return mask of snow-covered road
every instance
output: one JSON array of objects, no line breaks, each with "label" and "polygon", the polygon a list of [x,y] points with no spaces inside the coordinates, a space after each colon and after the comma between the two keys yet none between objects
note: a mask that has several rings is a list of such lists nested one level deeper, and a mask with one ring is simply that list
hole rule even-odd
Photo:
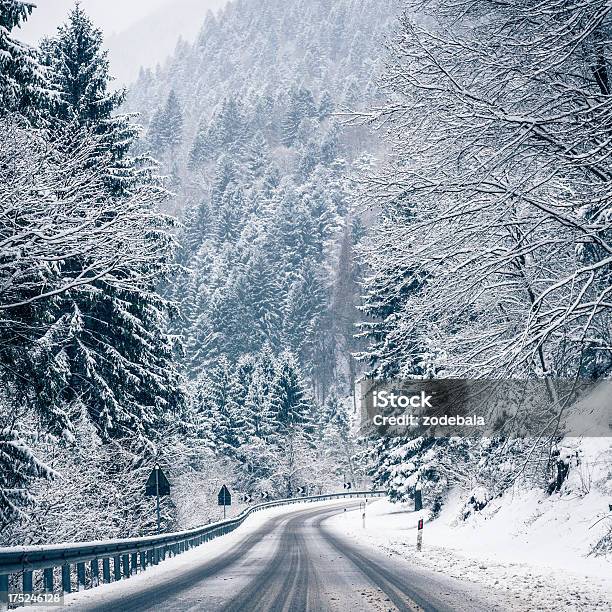
[{"label": "snow-covered road", "polygon": [[345,536],[330,521],[342,521],[358,511],[359,500],[311,504],[263,512],[250,518],[235,532],[164,563],[128,580],[71,595],[66,600],[67,607],[81,612],[153,610],[200,611],[327,611],[336,612],[410,610],[483,612],[509,610],[502,599],[490,600],[484,590],[471,583],[459,581],[414,565],[399,557],[393,557]]}]

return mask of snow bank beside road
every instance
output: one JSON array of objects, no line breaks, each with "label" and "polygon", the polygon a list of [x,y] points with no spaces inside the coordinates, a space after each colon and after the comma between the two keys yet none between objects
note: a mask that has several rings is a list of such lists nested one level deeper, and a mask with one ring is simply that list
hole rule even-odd
[{"label": "snow bank beside road", "polygon": [[393,555],[401,555],[411,563],[460,579],[480,584],[488,589],[492,602],[498,596],[515,601],[512,611],[556,610],[612,611],[612,559],[586,557],[596,536],[589,528],[594,522],[598,509],[607,508],[607,499],[602,493],[593,491],[582,497],[559,496],[549,497],[538,491],[529,491],[490,502],[485,511],[465,521],[456,520],[463,505],[459,495],[452,496],[438,520],[425,524],[422,553],[416,551],[416,526],[422,513],[411,512],[407,506],[383,500],[369,502],[366,514],[366,529],[362,528],[361,514],[355,511],[329,519],[325,525],[361,544],[374,546]]}]

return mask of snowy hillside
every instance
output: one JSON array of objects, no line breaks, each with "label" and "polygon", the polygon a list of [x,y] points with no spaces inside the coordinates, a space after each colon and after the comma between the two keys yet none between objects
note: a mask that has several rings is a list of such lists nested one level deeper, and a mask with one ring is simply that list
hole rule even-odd
[{"label": "snowy hillside", "polygon": [[[610,577],[612,558],[609,550],[603,557],[597,549],[612,527],[612,513],[607,509],[612,493],[612,480],[609,475],[612,447],[608,441],[582,443],[583,465],[561,493],[550,496],[536,489],[508,491],[483,511],[463,519],[468,495],[460,490],[451,492],[443,511],[435,519],[429,520],[427,511],[414,512],[414,505],[376,501],[368,504],[364,530],[360,511],[329,520],[335,530],[350,535],[353,541],[383,550],[389,555],[404,558],[407,564],[433,570],[485,588],[491,600],[512,611],[547,610],[570,610],[593,611],[608,610],[612,601],[612,584]],[[420,518],[424,518],[422,553],[416,551],[417,525]]]}]

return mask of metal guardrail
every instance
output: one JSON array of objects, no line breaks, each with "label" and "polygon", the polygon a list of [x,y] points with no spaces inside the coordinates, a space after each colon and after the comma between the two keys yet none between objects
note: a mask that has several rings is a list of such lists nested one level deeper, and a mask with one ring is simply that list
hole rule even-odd
[{"label": "metal guardrail", "polygon": [[[76,587],[80,590],[124,579],[143,571],[150,565],[156,565],[167,557],[174,556],[234,530],[252,513],[274,507],[299,503],[363,497],[378,497],[386,495],[386,491],[356,491],[351,492],[283,499],[257,504],[246,508],[236,517],[189,530],[168,534],[116,540],[51,545],[16,547],[0,547],[0,594],[8,593],[11,574],[22,574],[22,593],[33,593],[35,571],[42,571],[42,585],[44,593],[53,593],[55,585],[55,568],[61,568],[61,591],[65,594],[72,592],[73,582],[72,575],[76,572]],[[111,558],[113,562],[111,572]]]}]

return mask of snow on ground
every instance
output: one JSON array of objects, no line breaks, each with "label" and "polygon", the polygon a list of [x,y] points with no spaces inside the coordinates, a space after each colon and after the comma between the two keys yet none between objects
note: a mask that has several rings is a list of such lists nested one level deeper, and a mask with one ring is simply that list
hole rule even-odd
[{"label": "snow on ground", "polygon": [[556,496],[548,497],[541,492],[527,491],[502,498],[490,503],[485,512],[466,521],[458,521],[457,517],[464,503],[458,493],[450,498],[439,518],[424,525],[422,552],[416,552],[417,524],[424,512],[414,513],[407,505],[393,504],[385,499],[367,503],[365,530],[360,512],[350,512],[343,516],[332,517],[325,523],[359,544],[375,546],[391,555],[401,555],[416,565],[485,586],[492,601],[512,599],[517,602],[512,612],[541,610],[612,611],[612,559],[587,557],[593,542],[598,536],[593,530],[603,533],[607,519],[590,529],[611,500],[599,492],[592,491],[584,497]]}]

